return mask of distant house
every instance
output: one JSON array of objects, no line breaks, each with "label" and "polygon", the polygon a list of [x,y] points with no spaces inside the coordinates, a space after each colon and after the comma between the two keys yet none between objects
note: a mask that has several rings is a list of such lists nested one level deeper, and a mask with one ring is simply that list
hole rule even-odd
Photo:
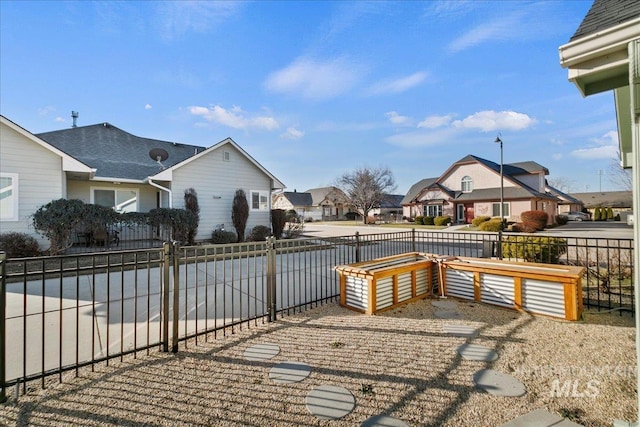
[{"label": "distant house", "polygon": [[[456,223],[470,223],[475,216],[500,216],[500,198],[501,192],[500,165],[488,160],[470,154],[453,164],[438,177],[424,179],[414,184],[402,201],[404,217],[449,215]],[[541,210],[548,213],[550,222],[554,221],[560,199],[552,193],[545,179],[549,172],[546,168],[533,161],[503,164],[503,216],[510,221],[519,221],[522,211]]]},{"label": "distant house", "polygon": [[632,191],[608,191],[606,192],[596,192],[576,193],[572,193],[571,196],[582,201],[586,209],[587,209],[593,214],[596,207],[611,207],[615,213],[631,210],[632,208],[633,200]]},{"label": "distant house", "polygon": [[581,212],[584,208],[584,203],[578,198],[574,195],[570,195],[559,190],[547,184],[546,187],[546,191],[551,194],[558,198],[558,214],[561,214],[573,211]]},{"label": "distant house", "polygon": [[57,198],[78,199],[84,202],[111,207],[120,212],[145,212],[158,207],[184,208],[184,191],[190,187],[196,190],[201,211],[197,239],[207,239],[217,224],[224,223],[231,229],[231,206],[236,189],[243,189],[247,194],[250,210],[247,227],[258,225],[270,225],[271,193],[273,189],[282,189],[284,185],[229,137],[208,148],[135,136],[107,123],[72,128],[35,135],[0,115],[1,132],[0,157],[1,198],[0,203],[2,214],[0,222],[2,232],[13,231],[26,232],[39,239],[42,245],[46,244],[31,227],[30,215],[39,207]]},{"label": "distant house", "polygon": [[344,215],[352,210],[348,198],[344,192],[338,188],[333,186],[329,187],[315,188],[302,192],[287,192],[275,193],[273,196],[273,209],[295,210],[298,215],[306,219],[310,219],[314,221],[340,220],[346,218]]},{"label": "distant house", "polygon": [[376,216],[385,218],[389,218],[395,221],[396,216],[401,217],[403,212],[402,201],[404,199],[404,195],[386,194],[381,202],[379,207],[372,209],[369,213],[370,216]]}]

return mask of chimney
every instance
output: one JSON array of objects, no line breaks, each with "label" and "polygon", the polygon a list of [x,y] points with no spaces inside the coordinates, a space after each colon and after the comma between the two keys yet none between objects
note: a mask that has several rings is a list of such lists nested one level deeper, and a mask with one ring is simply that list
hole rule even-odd
[{"label": "chimney", "polygon": [[77,124],[78,112],[74,111],[71,112],[72,120],[72,128],[76,128],[77,126]]}]

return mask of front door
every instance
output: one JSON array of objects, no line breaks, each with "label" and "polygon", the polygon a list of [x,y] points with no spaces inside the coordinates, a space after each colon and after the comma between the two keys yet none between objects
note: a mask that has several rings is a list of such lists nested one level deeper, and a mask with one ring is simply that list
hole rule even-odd
[{"label": "front door", "polygon": [[465,219],[465,223],[471,223],[474,218],[474,205],[472,204],[466,204],[464,205]]},{"label": "front door", "polygon": [[465,223],[465,208],[463,204],[458,204],[457,207],[457,213],[456,222],[459,223]]}]

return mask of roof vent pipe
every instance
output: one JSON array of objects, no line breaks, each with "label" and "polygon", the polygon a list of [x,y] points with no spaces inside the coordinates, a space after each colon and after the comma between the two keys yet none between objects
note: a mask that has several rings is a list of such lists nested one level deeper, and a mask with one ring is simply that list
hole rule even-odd
[{"label": "roof vent pipe", "polygon": [[79,115],[77,111],[73,111],[71,112],[72,120],[72,128],[76,128],[77,126],[77,121],[78,115]]}]

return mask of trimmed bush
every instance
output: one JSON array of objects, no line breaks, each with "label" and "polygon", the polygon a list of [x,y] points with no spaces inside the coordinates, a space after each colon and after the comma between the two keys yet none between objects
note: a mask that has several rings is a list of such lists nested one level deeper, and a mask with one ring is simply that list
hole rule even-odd
[{"label": "trimmed bush", "polygon": [[235,233],[230,231],[220,230],[214,230],[212,233],[211,243],[216,244],[226,244],[233,243],[237,241],[237,237]]},{"label": "trimmed bush", "polygon": [[516,223],[511,226],[511,230],[514,232],[533,233],[535,233],[536,229],[535,228],[523,223]]},{"label": "trimmed bush", "polygon": [[6,233],[0,233],[0,251],[5,251],[7,258],[16,258],[35,257],[41,255],[39,245],[36,239],[25,233],[10,232]]},{"label": "trimmed bush", "polygon": [[602,217],[601,207],[596,207],[594,211],[594,215],[593,220],[596,221],[601,221]]},{"label": "trimmed bush", "polygon": [[567,252],[567,240],[562,238],[526,236],[510,236],[503,240],[502,247],[502,255],[506,258],[524,259],[525,261],[532,262],[557,264],[561,255]]},{"label": "trimmed bush", "polygon": [[373,216],[367,216],[366,220],[366,224],[371,225],[376,224],[376,218]]},{"label": "trimmed bush", "polygon": [[280,239],[282,235],[287,221],[286,218],[286,212],[281,209],[273,209],[271,212],[271,223],[273,231],[273,235],[278,239]]},{"label": "trimmed bush", "polygon": [[528,226],[532,227],[539,231],[543,231],[548,222],[548,215],[546,212],[537,210],[523,211],[520,216],[522,222]]},{"label": "trimmed bush", "polygon": [[253,227],[247,238],[247,241],[265,241],[267,237],[269,237],[271,233],[271,229],[269,227],[262,225],[258,225]]},{"label": "trimmed bush", "polygon": [[361,217],[361,215],[357,212],[350,211],[352,212],[346,212],[345,217],[349,220],[354,221]]},{"label": "trimmed bush", "polygon": [[422,220],[424,226],[425,225],[434,225],[434,221],[435,217],[431,216],[424,216]]},{"label": "trimmed bush", "polygon": [[619,213],[615,215],[614,220],[616,221],[620,221],[621,219],[620,215]]},{"label": "trimmed bush", "polygon": [[416,216],[414,219],[414,223],[417,225],[423,225],[423,216]]},{"label": "trimmed bush", "polygon": [[473,218],[472,223],[472,225],[475,227],[479,227],[482,223],[490,220],[491,218],[488,216],[480,216]]},{"label": "trimmed bush", "polygon": [[614,219],[613,210],[611,207],[608,207],[607,210],[607,220],[612,220]]},{"label": "trimmed bush", "polygon": [[492,219],[488,221],[482,222],[479,227],[481,231],[496,232],[502,230],[503,223],[499,218],[497,219]]},{"label": "trimmed bush", "polygon": [[566,225],[568,222],[568,217],[565,215],[557,215],[555,219],[556,224],[561,225]]},{"label": "trimmed bush", "polygon": [[451,224],[452,221],[450,216],[438,216],[434,218],[434,224],[437,226],[445,226]]}]

